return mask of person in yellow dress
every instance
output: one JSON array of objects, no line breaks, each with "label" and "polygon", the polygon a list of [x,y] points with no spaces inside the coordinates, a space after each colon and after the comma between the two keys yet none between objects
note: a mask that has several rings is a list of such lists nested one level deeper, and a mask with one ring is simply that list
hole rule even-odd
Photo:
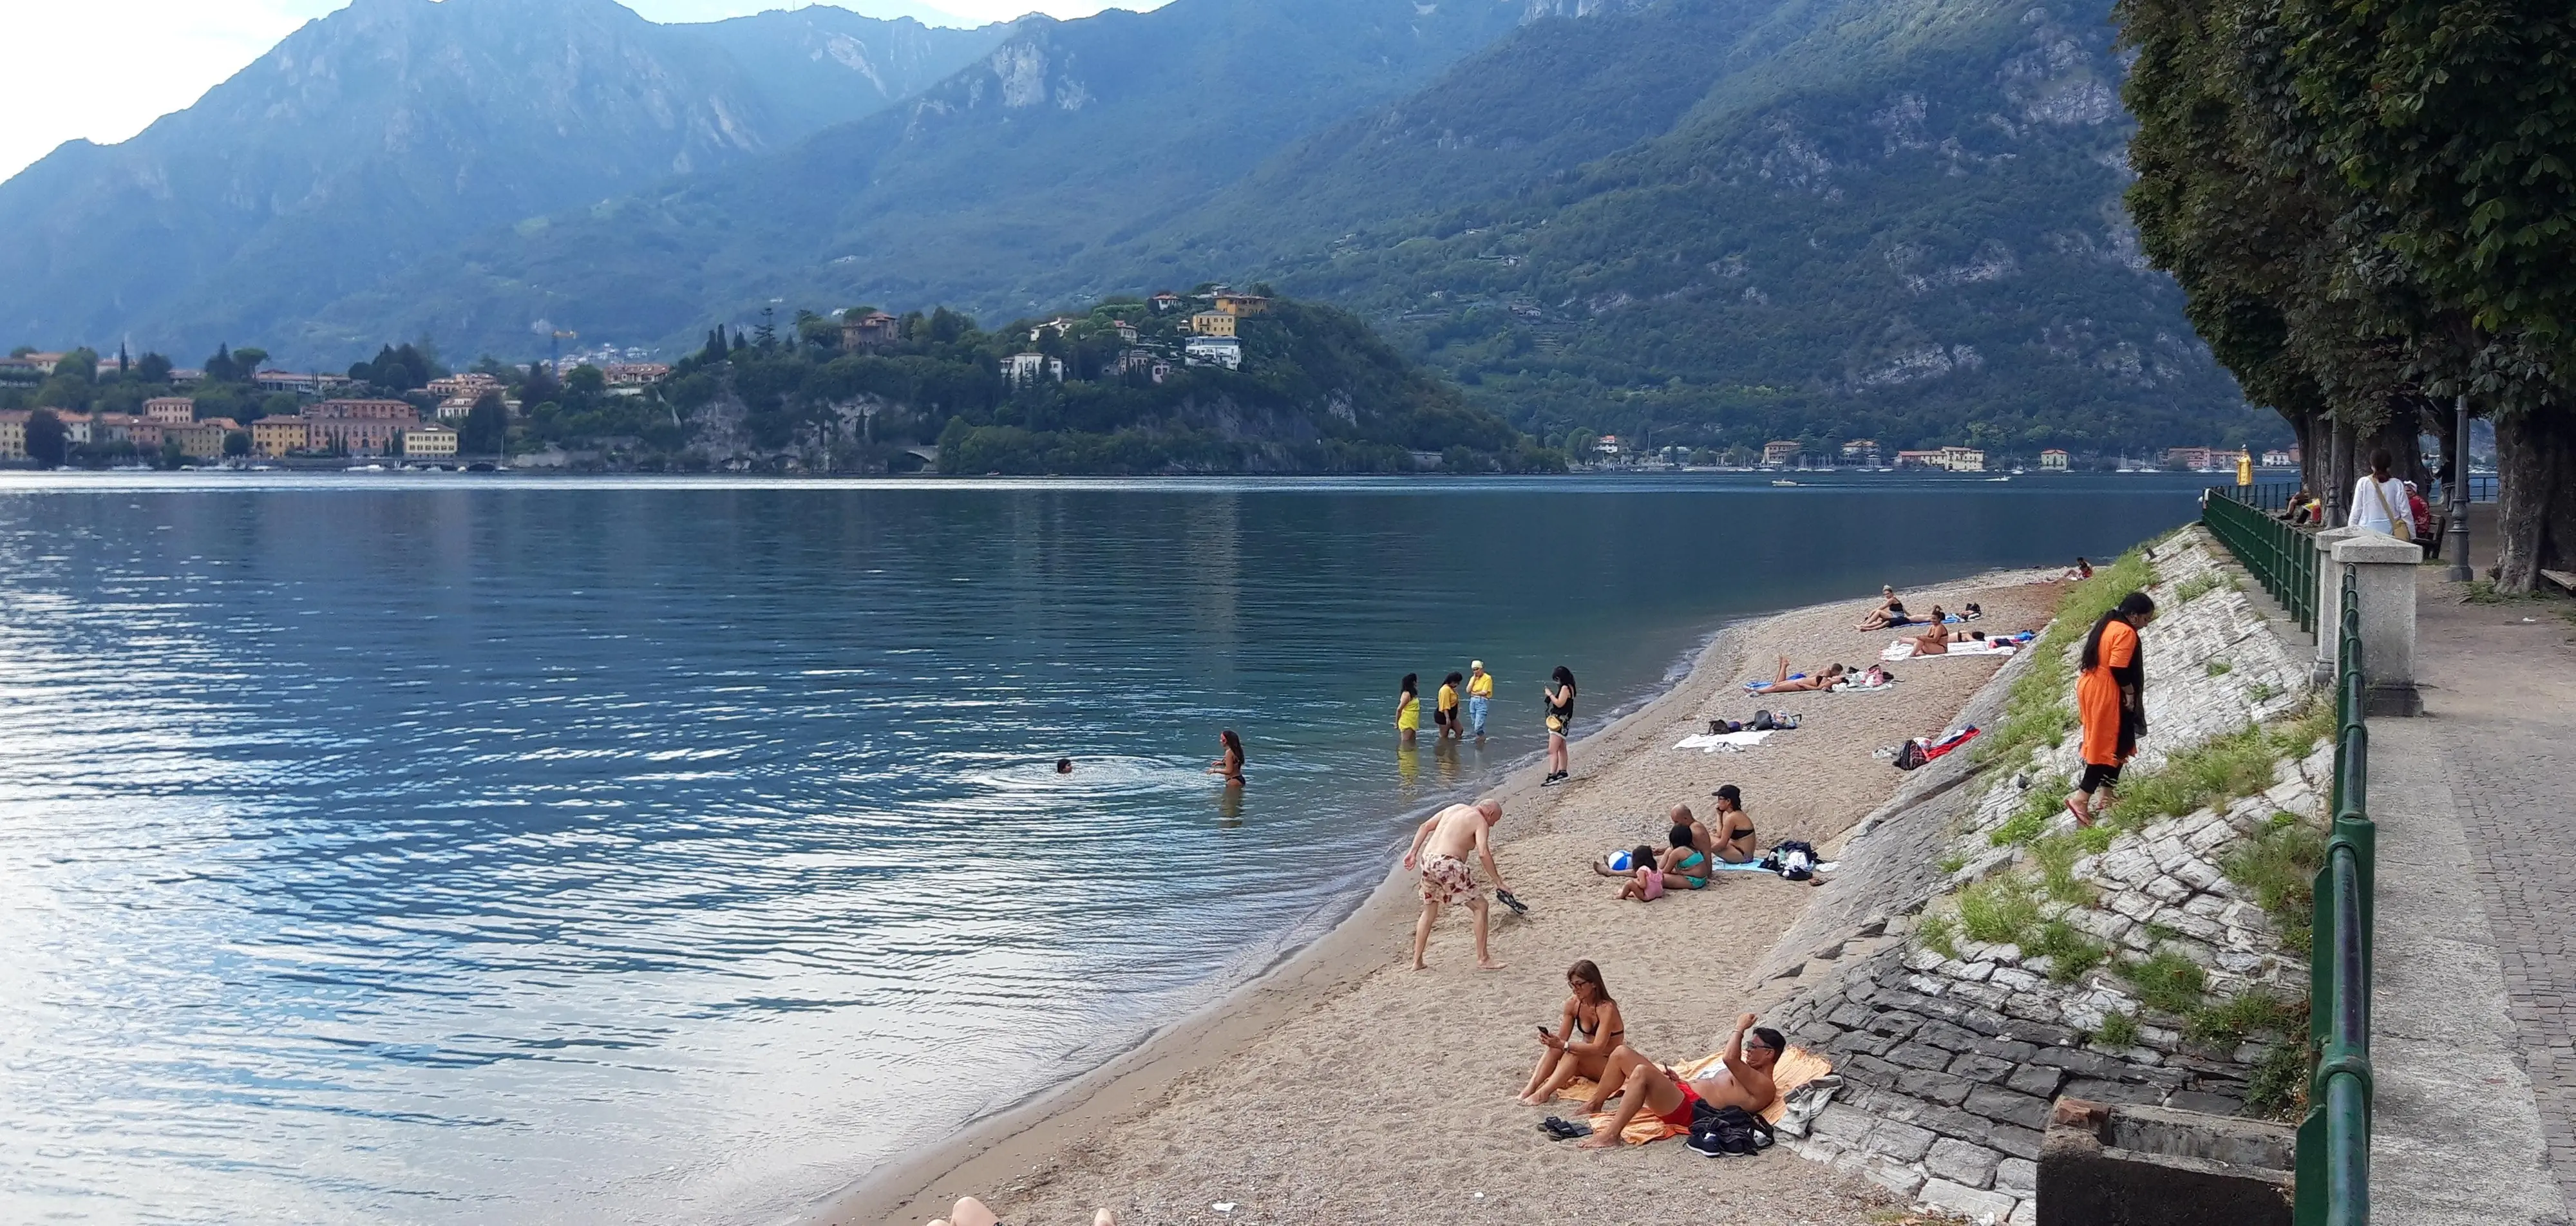
[{"label": "person in yellow dress", "polygon": [[1420,717],[1417,674],[1408,673],[1402,679],[1395,719],[1401,745],[1412,746],[1416,741]]},{"label": "person in yellow dress", "polygon": [[1486,719],[1494,687],[1494,677],[1485,670],[1481,660],[1473,660],[1471,665],[1467,686],[1467,711],[1468,723],[1474,736],[1481,742],[1486,734]]}]

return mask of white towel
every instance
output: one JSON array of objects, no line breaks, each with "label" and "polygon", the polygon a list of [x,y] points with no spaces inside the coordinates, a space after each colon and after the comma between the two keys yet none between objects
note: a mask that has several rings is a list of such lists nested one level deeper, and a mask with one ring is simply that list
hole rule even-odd
[{"label": "white towel", "polygon": [[1727,733],[1704,733],[1688,736],[1676,745],[1675,749],[1699,749],[1710,752],[1721,750],[1738,750],[1760,744],[1777,729],[1751,730]]},{"label": "white towel", "polygon": [[1946,652],[1940,655],[1916,657],[1915,644],[1911,638],[1892,641],[1881,653],[1881,660],[1892,662],[1919,658],[1936,659],[1942,656],[2009,656],[2015,654],[2017,648],[2010,644],[1988,641],[1973,641],[1949,644]]}]

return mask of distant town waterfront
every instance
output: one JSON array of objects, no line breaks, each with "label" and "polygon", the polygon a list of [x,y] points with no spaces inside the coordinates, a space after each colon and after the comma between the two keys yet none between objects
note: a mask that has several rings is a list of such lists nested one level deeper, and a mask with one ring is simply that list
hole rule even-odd
[{"label": "distant town waterfront", "polygon": [[[138,474],[0,477],[0,620],[10,628],[0,707],[0,982],[0,1216],[14,1220],[767,1221],[1050,1076],[1091,1066],[1329,925],[1377,877],[1408,812],[1486,781],[1539,748],[1538,681],[1560,663],[1584,679],[1585,720],[1653,693],[1690,648],[1727,618],[1983,570],[2106,554],[2193,514],[2188,476],[1876,477],[1776,488],[1765,478],[1259,482],[796,482]],[[1499,677],[1489,743],[1399,752],[1389,727],[1401,674],[1436,678],[1474,657]],[[1251,785],[1231,801],[1200,773],[1227,726],[1244,734]]]}]

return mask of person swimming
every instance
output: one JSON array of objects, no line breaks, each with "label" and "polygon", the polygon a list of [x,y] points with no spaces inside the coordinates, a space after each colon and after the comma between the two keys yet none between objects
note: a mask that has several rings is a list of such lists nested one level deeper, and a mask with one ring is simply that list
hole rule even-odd
[{"label": "person swimming", "polygon": [[1241,740],[1235,729],[1226,729],[1221,732],[1221,755],[1204,773],[1221,776],[1229,789],[1241,787],[1244,783],[1243,770],[1245,758]]},{"label": "person swimming", "polygon": [[1073,760],[1068,758],[1059,758],[1055,765],[1055,774],[1062,775],[1073,773],[1074,768]]}]

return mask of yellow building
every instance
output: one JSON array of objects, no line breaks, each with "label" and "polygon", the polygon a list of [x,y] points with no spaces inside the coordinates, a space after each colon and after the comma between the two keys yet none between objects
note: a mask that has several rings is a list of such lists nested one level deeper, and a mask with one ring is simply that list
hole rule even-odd
[{"label": "yellow building", "polygon": [[458,454],[458,432],[440,426],[430,425],[406,430],[403,435],[403,453],[406,458],[453,458]]},{"label": "yellow building", "polygon": [[184,425],[195,420],[195,401],[188,397],[154,397],[146,400],[143,405],[145,417],[150,421],[167,425]]},{"label": "yellow building", "polygon": [[1264,313],[1270,304],[1267,298],[1259,295],[1234,293],[1221,293],[1214,296],[1215,310],[1234,316],[1242,316]]},{"label": "yellow building", "polygon": [[271,416],[252,422],[251,433],[255,453],[272,458],[307,449],[310,444],[309,425],[301,416]]},{"label": "yellow building", "polygon": [[1212,310],[1195,314],[1190,318],[1191,329],[1194,334],[1205,336],[1236,337],[1237,316],[1223,311]]},{"label": "yellow building", "polygon": [[27,458],[26,445],[26,424],[31,414],[28,410],[0,411],[0,460],[22,460]]},{"label": "yellow building", "polygon": [[164,437],[177,439],[182,454],[190,458],[205,459],[222,458],[226,436],[242,429],[234,420],[227,418],[200,419],[185,427],[165,428]]}]

